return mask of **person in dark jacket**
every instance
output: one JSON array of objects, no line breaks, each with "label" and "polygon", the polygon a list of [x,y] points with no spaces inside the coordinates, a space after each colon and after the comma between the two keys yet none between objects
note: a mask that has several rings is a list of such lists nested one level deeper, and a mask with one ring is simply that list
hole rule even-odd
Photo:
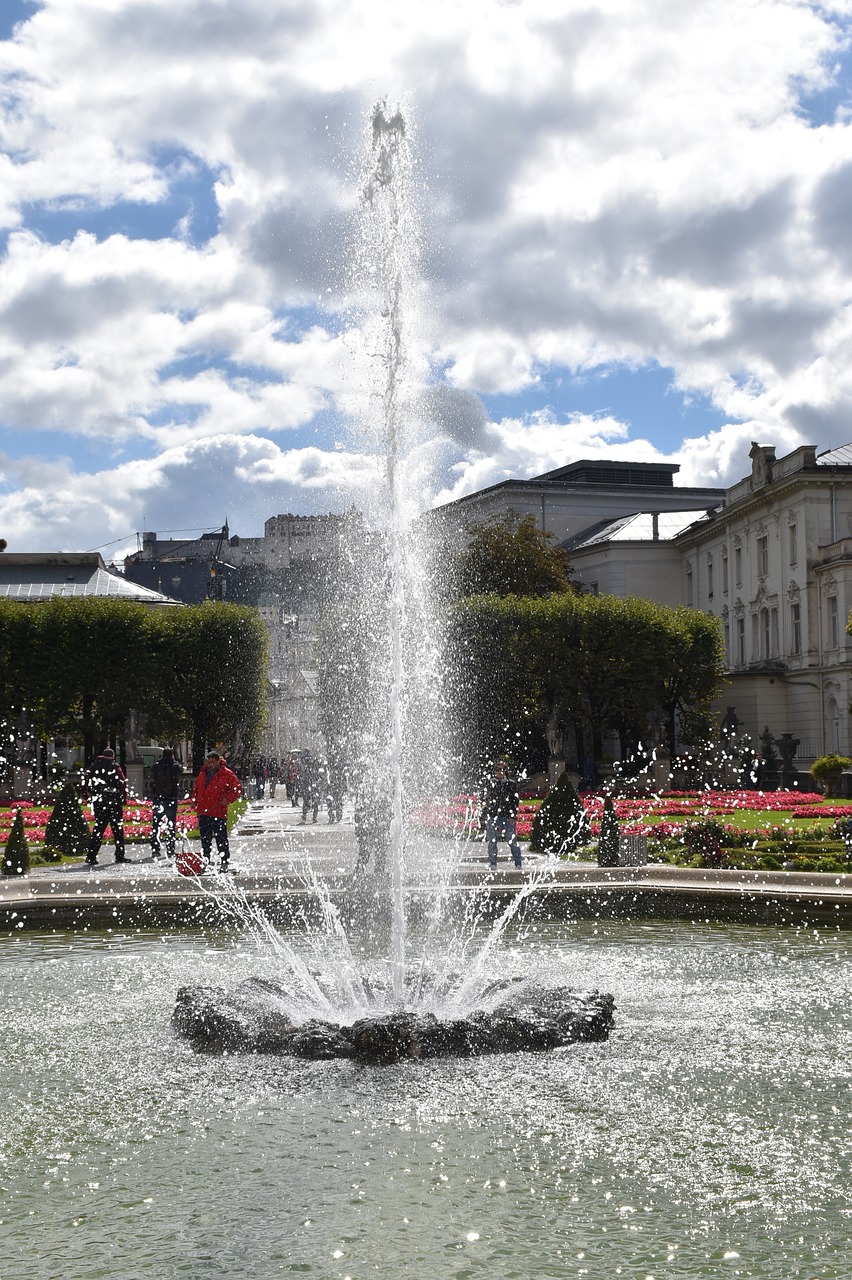
[{"label": "person in dark jacket", "polygon": [[265,757],[261,754],[254,763],[253,768],[253,773],[255,788],[255,798],[259,800],[264,798],[266,782],[268,775],[268,769]]},{"label": "person in dark jacket", "polygon": [[229,804],[241,797],[242,789],[238,778],[227,766],[219,753],[215,750],[209,752],[204,765],[196,780],[192,795],[192,801],[197,810],[199,830],[204,861],[209,865],[214,837],[220,858],[219,871],[227,872],[230,855],[227,822]]},{"label": "person in dark jacket", "polygon": [[293,807],[298,807],[301,770],[300,754],[296,751],[291,751],[286,765],[285,780],[286,794]]},{"label": "person in dark jacket", "polygon": [[152,815],[151,844],[152,859],[160,859],[160,846],[162,832],[165,828],[165,843],[167,857],[174,859],[177,810],[180,791],[181,766],[175,759],[173,749],[166,747],[160,758],[153,766],[151,775]]},{"label": "person in dark jacket", "polygon": [[321,796],[320,761],[316,754],[311,751],[306,751],[302,753],[300,778],[302,797],[302,813],[300,824],[306,823],[308,811],[312,809],[312,820],[316,824]]},{"label": "person in dark jacket", "polygon": [[498,840],[508,843],[515,867],[521,867],[521,852],[516,833],[516,823],[520,797],[516,783],[508,778],[505,764],[499,761],[494,764],[492,776],[485,789],[481,817],[486,832],[488,863],[491,868],[496,868]]},{"label": "person in dark jacket", "polygon": [[106,746],[94,760],[87,777],[87,793],[93,809],[94,823],[86,859],[89,865],[97,865],[98,855],[106,828],[111,827],[115,848],[115,862],[120,864],[131,861],[125,855],[123,820],[123,808],[127,801],[127,781],[123,770],[116,764],[114,751]]}]

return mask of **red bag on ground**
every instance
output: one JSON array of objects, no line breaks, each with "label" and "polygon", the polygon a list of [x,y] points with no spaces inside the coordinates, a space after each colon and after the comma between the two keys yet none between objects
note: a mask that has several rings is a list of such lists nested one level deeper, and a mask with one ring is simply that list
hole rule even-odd
[{"label": "red bag on ground", "polygon": [[203,859],[200,851],[184,846],[179,849],[176,856],[176,869],[182,876],[198,876],[202,874],[203,866]]}]

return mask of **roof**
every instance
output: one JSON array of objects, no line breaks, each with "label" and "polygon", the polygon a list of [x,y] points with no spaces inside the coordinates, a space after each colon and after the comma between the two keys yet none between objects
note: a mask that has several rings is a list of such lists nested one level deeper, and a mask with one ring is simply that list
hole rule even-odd
[{"label": "roof", "polygon": [[706,514],[696,511],[679,511],[640,512],[601,524],[591,526],[574,537],[560,544],[569,551],[606,543],[632,541],[667,541],[673,539],[691,525],[707,519]]},{"label": "roof", "polygon": [[[428,516],[443,516],[485,496],[500,492],[519,491],[562,493],[580,492],[595,488],[613,492],[644,489],[669,490],[674,501],[677,494],[701,496],[709,507],[722,501],[725,495],[725,489],[673,486],[673,475],[679,468],[678,464],[588,460],[578,461],[534,477],[505,479],[437,506],[424,514]],[[636,502],[644,500],[637,493]]]},{"label": "roof", "polygon": [[99,553],[2,553],[0,557],[0,598],[34,602],[61,597],[111,598],[128,600],[153,606],[172,606],[179,603],[165,595],[132,582],[107,569]]},{"label": "roof", "polygon": [[817,456],[817,465],[829,466],[846,465],[852,466],[852,444],[847,444],[825,452]]}]

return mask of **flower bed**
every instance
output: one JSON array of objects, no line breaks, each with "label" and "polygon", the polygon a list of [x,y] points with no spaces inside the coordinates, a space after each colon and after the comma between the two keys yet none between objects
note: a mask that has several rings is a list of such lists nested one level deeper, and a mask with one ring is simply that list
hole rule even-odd
[{"label": "flower bed", "polygon": [[[730,843],[751,847],[789,835],[791,828],[760,822],[758,814],[788,815],[787,821],[852,817],[852,804],[826,803],[818,793],[791,790],[771,792],[739,789],[730,791],[673,792],[656,795],[622,796],[614,800],[614,809],[623,834],[648,836],[653,842],[672,841],[686,842],[687,833],[695,824],[717,820]],[[453,838],[480,838],[480,803],[477,794],[464,794],[425,806],[412,814],[410,820],[422,829]],[[598,836],[605,797],[603,793],[585,793],[581,798],[590,822],[592,836]],[[529,838],[532,822],[541,799],[524,798],[518,808],[517,835],[523,839]]]},{"label": "flower bed", "polygon": [[[45,830],[52,811],[52,806],[37,806],[30,801],[16,800],[7,808],[0,809],[0,848],[7,842],[16,811],[21,810],[25,838],[31,846],[43,845],[45,841]],[[151,802],[133,800],[126,805],[124,811],[124,836],[129,843],[150,840],[153,807]],[[197,827],[197,818],[194,810],[188,801],[179,801],[176,827],[180,834],[191,831]],[[90,805],[84,803],[82,807],[84,818],[91,825],[95,819]],[[111,828],[107,827],[110,840],[112,836]]]}]

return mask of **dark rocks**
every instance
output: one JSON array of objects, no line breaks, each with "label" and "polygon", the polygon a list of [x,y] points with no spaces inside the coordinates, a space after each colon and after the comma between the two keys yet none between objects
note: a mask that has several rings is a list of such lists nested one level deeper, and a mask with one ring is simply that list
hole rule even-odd
[{"label": "dark rocks", "polygon": [[231,993],[220,987],[195,986],[179,988],[172,1018],[172,1027],[199,1050],[222,1053],[290,1053],[289,1043],[297,1029],[283,1008],[284,992],[277,984],[253,977],[240,984]]},{"label": "dark rocks", "polygon": [[413,1058],[466,1057],[509,1052],[537,1052],[555,1049],[575,1042],[606,1040],[614,1022],[614,1003],[612,995],[519,984],[512,985],[495,1008],[477,1010],[468,1017],[441,1021],[431,1013],[408,1011],[378,1014],[342,1026],[315,1019],[296,1026],[285,1011],[286,993],[280,985],[263,979],[248,979],[230,992],[218,987],[184,987],[179,990],[172,1020],[173,1029],[200,1051],[224,1053],[264,1053],[318,1060],[349,1058],[362,1063],[380,1065]]}]

